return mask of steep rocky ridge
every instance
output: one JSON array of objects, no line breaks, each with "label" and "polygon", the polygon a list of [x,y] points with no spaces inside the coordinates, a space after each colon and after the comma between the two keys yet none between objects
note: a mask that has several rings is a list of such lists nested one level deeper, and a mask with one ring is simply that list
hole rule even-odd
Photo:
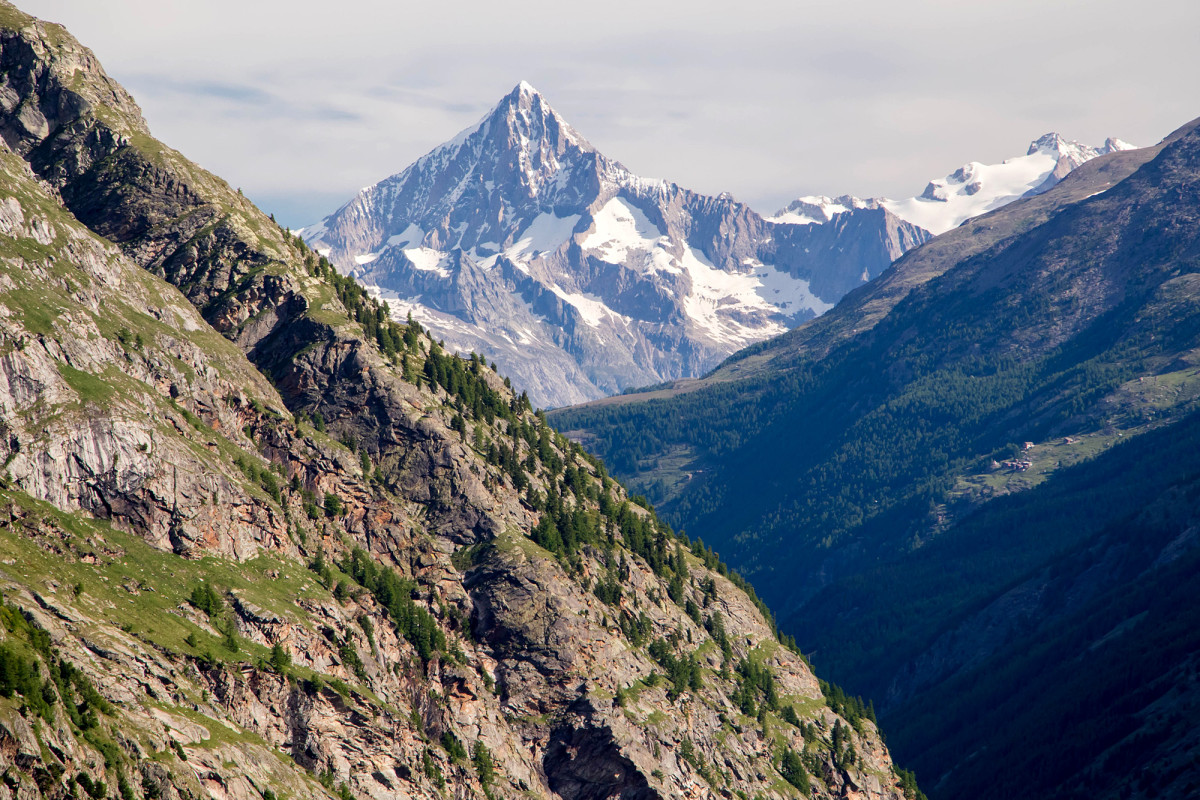
[{"label": "steep rocky ridge", "polygon": [[150,138],[131,101],[68,34],[0,3],[1,151],[0,436],[0,576],[5,598],[0,639],[0,753],[4,796],[176,798],[505,796],[622,797],[794,796],[809,775],[814,796],[901,798],[912,779],[898,777],[869,714],[816,680],[802,656],[780,642],[763,608],[702,544],[677,539],[652,512],[630,502],[600,464],[552,432],[481,360],[451,357],[417,326],[387,324],[384,310],[218,180]]},{"label": "steep rocky ridge", "polygon": [[[255,403],[280,415],[285,407],[269,384],[247,363],[239,350],[214,332],[179,293],[131,267],[118,250],[64,216],[21,160],[5,149],[2,164],[6,195],[0,221],[5,238],[3,408],[7,473],[32,494],[63,509],[84,511],[139,527],[151,542],[182,550],[220,546],[223,556],[243,556],[287,536],[283,519],[258,506],[210,451],[193,452],[177,435],[186,426],[184,405],[205,416],[237,446],[246,446],[240,409]],[[209,497],[219,498],[224,510],[207,503]]]},{"label": "steep rocky ridge", "polygon": [[[134,262],[177,285],[216,330],[238,344],[279,389],[288,408],[327,419],[335,436],[350,436],[377,456],[392,485],[404,484],[403,467],[414,458],[390,459],[383,451],[398,444],[425,444],[424,461],[437,460],[444,445],[417,428],[416,421],[394,410],[407,404],[403,386],[378,349],[364,341],[362,327],[349,319],[336,291],[320,275],[320,263],[225,183],[149,137],[136,105],[101,69],[89,52],[63,32],[51,36],[34,27],[32,35],[6,31],[0,56],[6,71],[6,94],[20,98],[13,110],[35,108],[43,123],[30,128],[19,123],[25,112],[3,115],[0,135],[58,192],[64,205],[93,231],[117,243]],[[77,101],[65,102],[75,86],[88,87]]]},{"label": "steep rocky ridge", "polygon": [[487,352],[537,404],[555,406],[612,394],[629,387],[700,374],[739,348],[779,333],[829,308],[843,293],[878,274],[900,254],[928,236],[881,208],[848,209],[828,228],[769,221],[728,196],[706,197],[665,181],[642,179],[597,151],[528,84],[521,83],[478,123],[397,174],[367,189],[321,222],[302,231],[304,238],[346,272],[354,272],[394,301],[398,314],[412,313],[456,350]]}]

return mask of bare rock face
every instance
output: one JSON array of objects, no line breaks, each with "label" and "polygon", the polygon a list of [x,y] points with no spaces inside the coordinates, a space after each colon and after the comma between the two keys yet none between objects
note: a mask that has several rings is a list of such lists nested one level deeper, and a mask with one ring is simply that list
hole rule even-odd
[{"label": "bare rock face", "polygon": [[826,699],[803,658],[777,641],[772,622],[707,549],[678,538],[648,510],[632,503],[599,463],[557,434],[481,360],[450,356],[419,326],[379,326],[383,310],[219,181],[149,138],[133,104],[71,36],[0,3],[4,150],[0,154],[0,590],[0,656],[17,676],[0,702],[0,796],[179,798],[353,797],[717,797],[740,791],[783,797],[810,780],[813,795],[900,798],[903,786],[868,715]]},{"label": "bare rock face", "polygon": [[284,406],[272,389],[232,346],[217,337],[182,296],[136,269],[114,246],[103,243],[61,212],[19,159],[4,150],[0,165],[8,191],[0,216],[7,240],[0,275],[6,289],[2,307],[4,354],[0,359],[0,411],[4,419],[6,466],[9,477],[31,495],[64,509],[81,510],[140,530],[154,542],[181,550],[212,549],[235,558],[251,557],[261,546],[278,547],[287,536],[283,518],[254,502],[239,483],[206,452],[194,450],[179,437],[200,414],[215,431],[224,431],[240,446],[248,443],[242,431],[248,391],[278,411]]}]

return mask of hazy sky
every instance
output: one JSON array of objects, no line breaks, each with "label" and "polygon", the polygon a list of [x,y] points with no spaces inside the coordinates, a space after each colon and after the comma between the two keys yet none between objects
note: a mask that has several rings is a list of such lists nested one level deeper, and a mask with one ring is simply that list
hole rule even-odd
[{"label": "hazy sky", "polygon": [[15,0],[24,11],[66,25],[138,99],[156,136],[225,178],[292,227],[309,223],[334,210],[360,188],[384,178],[476,121],[521,79],[529,80],[596,147],[636,172],[709,193],[728,191],[765,213],[804,193],[910,196],[970,159],[989,162],[1024,154],[1029,141],[1050,130],[1094,145],[1113,135],[1144,146],[1199,115],[1200,3],[1196,0],[988,2],[955,0],[845,0],[719,3],[606,0],[599,2],[406,2],[374,0]]}]

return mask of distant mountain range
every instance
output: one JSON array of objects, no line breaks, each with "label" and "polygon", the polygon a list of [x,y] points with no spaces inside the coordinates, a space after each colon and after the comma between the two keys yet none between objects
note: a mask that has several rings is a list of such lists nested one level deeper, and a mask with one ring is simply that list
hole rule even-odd
[{"label": "distant mountain range", "polygon": [[768,219],[728,196],[703,196],[666,181],[641,178],[596,150],[530,85],[522,82],[479,122],[397,174],[365,190],[338,211],[300,232],[312,246],[377,290],[401,319],[411,312],[452,349],[487,354],[539,405],[556,408],[671,379],[700,375],[742,347],[777,335],[831,308],[844,294],[874,277],[906,251],[968,217],[1049,187],[1080,162],[1125,145],[1112,139],[1102,148],[1090,148],[1049,133],[1031,145],[1028,155],[997,165],[968,164],[910,200],[802,198]]},{"label": "distant mountain range", "polygon": [[829,229],[769,221],[727,195],[706,197],[666,181],[641,178],[596,150],[530,86],[522,82],[479,122],[402,171],[367,189],[322,222],[301,231],[305,239],[342,269],[376,287],[401,317],[410,311],[453,349],[482,352],[497,362],[538,405],[556,406],[614,394],[626,388],[703,373],[740,348],[778,334],[830,308],[845,292],[877,274],[901,254],[929,236],[880,207],[847,211]]}]

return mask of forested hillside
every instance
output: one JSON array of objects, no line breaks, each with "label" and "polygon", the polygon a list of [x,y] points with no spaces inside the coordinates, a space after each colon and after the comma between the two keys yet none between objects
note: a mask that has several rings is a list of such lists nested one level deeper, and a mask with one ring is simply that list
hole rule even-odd
[{"label": "forested hillside", "polygon": [[1034,489],[992,501],[921,548],[824,589],[784,626],[795,630],[823,662],[841,664],[885,710],[883,720],[899,757],[912,762],[937,796],[999,798],[1033,794],[1040,797],[1191,797],[1200,787],[1196,756],[1200,742],[1191,723],[1200,707],[1200,609],[1193,600],[1200,585],[1200,419],[1195,412],[1176,423],[1120,444],[1091,461],[1062,471]]}]

